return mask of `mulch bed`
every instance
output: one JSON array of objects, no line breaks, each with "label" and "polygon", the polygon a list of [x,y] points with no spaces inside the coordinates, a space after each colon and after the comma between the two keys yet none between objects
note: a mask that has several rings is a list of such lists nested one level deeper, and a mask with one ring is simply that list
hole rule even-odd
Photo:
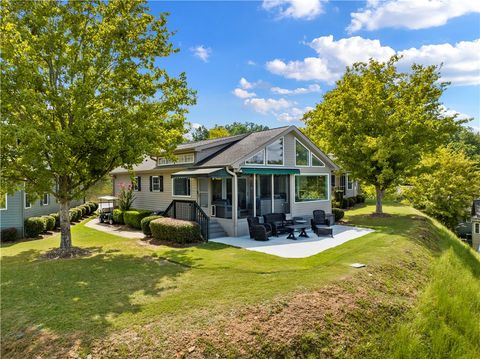
[{"label": "mulch bed", "polygon": [[73,247],[69,250],[66,250],[61,248],[57,248],[49,251],[44,254],[43,257],[47,259],[62,259],[75,258],[87,256],[91,255],[91,251],[87,249],[77,247]]}]

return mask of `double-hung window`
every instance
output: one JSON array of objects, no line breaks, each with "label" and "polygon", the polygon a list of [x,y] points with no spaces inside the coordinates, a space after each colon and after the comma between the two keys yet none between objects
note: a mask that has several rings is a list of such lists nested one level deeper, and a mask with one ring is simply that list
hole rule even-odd
[{"label": "double-hung window", "polygon": [[134,179],[134,184],[133,182],[134,187],[134,191],[141,191],[141,176],[136,176]]},{"label": "double-hung window", "polygon": [[190,196],[190,178],[180,177],[175,177],[177,178],[173,178],[173,195],[176,196]]},{"label": "double-hung window", "polygon": [[163,176],[150,176],[150,191],[153,192],[163,192]]},{"label": "double-hung window", "polygon": [[44,193],[41,199],[40,200],[40,205],[45,206],[49,205],[50,201],[50,197],[48,193]]}]

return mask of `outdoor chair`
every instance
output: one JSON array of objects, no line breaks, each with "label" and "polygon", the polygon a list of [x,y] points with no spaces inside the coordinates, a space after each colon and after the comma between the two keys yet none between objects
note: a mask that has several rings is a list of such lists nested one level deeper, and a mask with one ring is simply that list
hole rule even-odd
[{"label": "outdoor chair", "polygon": [[333,236],[333,232],[331,228],[330,227],[330,222],[328,218],[326,218],[325,211],[321,210],[314,210],[313,213],[313,217],[311,220],[311,228],[314,233],[318,236],[324,235],[328,235]]},{"label": "outdoor chair", "polygon": [[271,236],[273,232],[272,233],[272,228],[270,224],[262,223],[259,222],[259,217],[248,217],[247,219],[249,230],[250,238],[254,238],[254,227],[256,226],[260,226],[265,228],[265,231],[267,235]]},{"label": "outdoor chair", "polygon": [[264,223],[267,223],[271,225],[273,234],[275,236],[277,236],[282,233],[287,233],[288,231],[289,230],[285,227],[288,225],[292,225],[294,221],[288,220],[286,220],[286,216],[285,213],[271,213],[263,216],[264,218]]},{"label": "outdoor chair", "polygon": [[257,241],[268,241],[270,236],[272,235],[272,232],[267,230],[267,227],[263,225],[254,225],[252,228],[253,239]]}]

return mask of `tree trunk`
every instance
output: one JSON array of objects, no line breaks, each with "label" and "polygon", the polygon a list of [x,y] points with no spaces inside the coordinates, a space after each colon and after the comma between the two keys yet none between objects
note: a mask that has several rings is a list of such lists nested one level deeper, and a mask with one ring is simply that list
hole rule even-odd
[{"label": "tree trunk", "polygon": [[384,190],[382,189],[378,186],[375,187],[376,191],[376,212],[374,213],[381,214],[383,213],[382,201],[384,193]]},{"label": "tree trunk", "polygon": [[70,221],[69,214],[69,201],[61,200],[60,203],[60,221],[61,235],[60,248],[65,251],[70,251],[72,246],[71,237]]}]

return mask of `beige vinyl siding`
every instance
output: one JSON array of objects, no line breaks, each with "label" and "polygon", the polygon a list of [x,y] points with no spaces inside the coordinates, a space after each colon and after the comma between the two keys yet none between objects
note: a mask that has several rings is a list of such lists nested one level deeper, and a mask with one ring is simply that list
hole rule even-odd
[{"label": "beige vinyl siding", "polygon": [[[141,177],[141,191],[134,192],[135,196],[133,207],[138,209],[161,210],[165,210],[172,201],[174,199],[193,200],[197,200],[197,182],[195,178],[191,178],[190,183],[190,189],[191,197],[177,197],[172,195],[172,173],[179,171],[175,170],[173,171],[165,171],[159,172],[159,171],[137,174],[136,175]],[[120,187],[122,183],[128,185],[130,182],[130,176],[127,174],[120,174],[115,176],[114,183],[114,195],[117,196],[120,192]],[[163,192],[158,192],[150,191],[150,176],[163,176]]]}]

